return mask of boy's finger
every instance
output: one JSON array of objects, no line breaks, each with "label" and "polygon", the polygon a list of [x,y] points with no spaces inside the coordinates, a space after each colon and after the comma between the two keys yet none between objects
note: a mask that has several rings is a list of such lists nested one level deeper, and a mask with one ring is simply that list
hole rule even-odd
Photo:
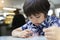
[{"label": "boy's finger", "polygon": [[52,31],[58,27],[52,26],[54,27],[44,28],[43,30],[44,32],[48,32]]},{"label": "boy's finger", "polygon": [[30,32],[30,30],[26,29],[27,32]]},{"label": "boy's finger", "polygon": [[47,32],[52,31],[48,28],[44,28],[43,31],[43,32]]},{"label": "boy's finger", "polygon": [[26,32],[32,33],[32,31],[27,29]]},{"label": "boy's finger", "polygon": [[55,32],[46,32],[45,35],[50,36],[55,36]]},{"label": "boy's finger", "polygon": [[44,36],[49,40],[56,40],[55,37],[49,36]]}]

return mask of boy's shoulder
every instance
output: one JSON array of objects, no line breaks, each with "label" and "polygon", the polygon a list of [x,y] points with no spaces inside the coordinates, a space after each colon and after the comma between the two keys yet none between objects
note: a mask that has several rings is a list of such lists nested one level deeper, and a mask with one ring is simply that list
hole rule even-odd
[{"label": "boy's shoulder", "polygon": [[50,20],[48,20],[51,24],[51,22],[60,24],[60,18],[59,18],[55,16],[49,16],[48,19]]},{"label": "boy's shoulder", "polygon": [[29,29],[27,28],[31,27],[32,22],[30,21],[27,22],[27,23],[22,26],[21,27],[22,30]]},{"label": "boy's shoulder", "polygon": [[47,16],[46,22],[47,20],[48,23],[52,23],[53,22],[54,23],[60,20],[60,18],[59,18],[55,16]]},{"label": "boy's shoulder", "polygon": [[27,23],[22,26],[29,26],[33,23],[31,21],[27,21],[29,22],[25,22]]},{"label": "boy's shoulder", "polygon": [[56,20],[60,19],[60,18],[59,18],[55,16],[48,16],[48,18],[52,20]]}]

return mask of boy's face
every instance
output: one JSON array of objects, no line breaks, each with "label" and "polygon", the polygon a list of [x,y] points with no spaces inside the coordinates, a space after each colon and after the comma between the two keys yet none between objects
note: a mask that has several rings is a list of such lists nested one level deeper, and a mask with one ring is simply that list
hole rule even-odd
[{"label": "boy's face", "polygon": [[45,20],[45,17],[43,13],[38,14],[34,15],[36,16],[32,15],[28,17],[30,21],[33,21],[31,22],[37,26]]}]

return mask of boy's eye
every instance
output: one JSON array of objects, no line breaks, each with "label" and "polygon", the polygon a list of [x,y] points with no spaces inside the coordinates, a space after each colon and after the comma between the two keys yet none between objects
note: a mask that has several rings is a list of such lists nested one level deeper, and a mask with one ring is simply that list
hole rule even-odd
[{"label": "boy's eye", "polygon": [[40,18],[40,16],[36,16],[36,18]]},{"label": "boy's eye", "polygon": [[32,19],[32,17],[29,18]]}]

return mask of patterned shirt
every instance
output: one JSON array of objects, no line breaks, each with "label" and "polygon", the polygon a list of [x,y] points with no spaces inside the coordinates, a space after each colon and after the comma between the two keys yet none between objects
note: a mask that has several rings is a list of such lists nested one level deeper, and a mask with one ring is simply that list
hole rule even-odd
[{"label": "patterned shirt", "polygon": [[60,19],[55,16],[47,16],[47,17],[42,23],[41,22],[39,26],[35,26],[31,21],[29,21],[24,25],[20,28],[23,30],[28,29],[34,32],[34,33],[38,33],[38,35],[44,35],[43,28],[46,28],[51,27],[55,22],[59,27],[60,25]]}]

